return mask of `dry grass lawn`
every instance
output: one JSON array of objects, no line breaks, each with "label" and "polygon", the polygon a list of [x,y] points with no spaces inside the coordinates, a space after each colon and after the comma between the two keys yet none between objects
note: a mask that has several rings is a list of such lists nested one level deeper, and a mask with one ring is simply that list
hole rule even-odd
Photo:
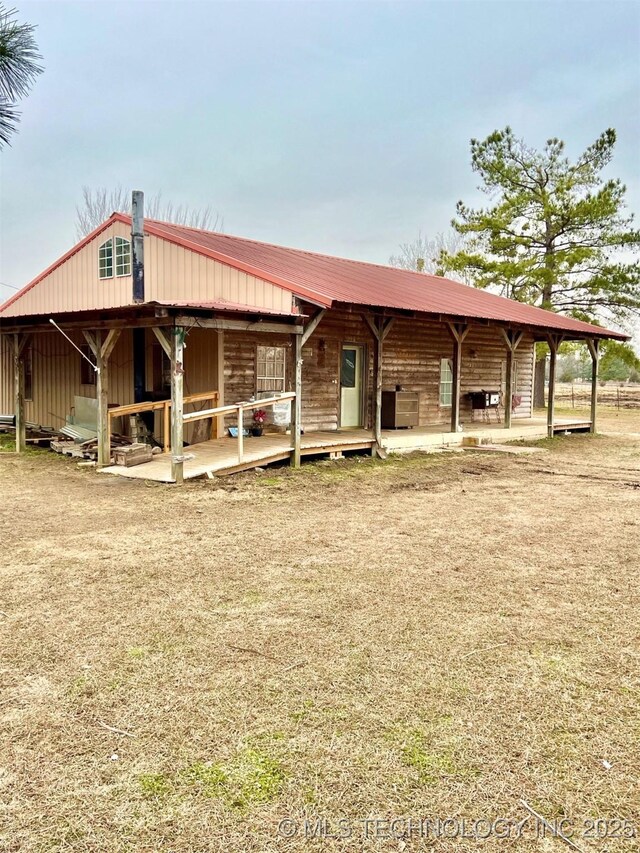
[{"label": "dry grass lawn", "polygon": [[[96,474],[48,452],[0,453],[2,563],[0,572],[0,851],[190,851],[407,850],[569,850],[561,839],[538,838],[531,821],[516,839],[420,836],[405,824],[363,824],[364,819],[526,819],[522,800],[551,821],[568,815],[579,850],[615,852],[638,847],[615,820],[640,821],[640,413],[603,413],[602,428],[615,434],[554,439],[535,455],[511,456],[474,452],[414,456],[375,463],[368,459],[305,464],[299,472],[281,469],[177,488]],[[351,833],[351,837],[305,839],[304,819],[326,836]],[[605,819],[593,833],[609,839],[583,837],[595,818]]]}]

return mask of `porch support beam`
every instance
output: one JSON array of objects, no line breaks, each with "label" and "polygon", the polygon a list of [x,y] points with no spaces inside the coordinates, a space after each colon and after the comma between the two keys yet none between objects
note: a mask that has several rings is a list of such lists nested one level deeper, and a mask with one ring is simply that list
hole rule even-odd
[{"label": "porch support beam", "polygon": [[109,359],[115,345],[121,334],[121,329],[112,329],[103,337],[103,330],[89,331],[83,329],[83,334],[96,359],[96,394],[98,406],[97,417],[97,431],[98,451],[97,468],[109,466],[111,460],[109,420],[108,415],[109,381]]},{"label": "porch support beam", "polygon": [[154,326],[152,330],[154,334],[168,358],[171,359],[171,341],[169,333],[160,327]]},{"label": "porch support beam", "polygon": [[[217,406],[223,406],[225,403],[225,390],[224,355],[225,351],[224,342],[224,330],[219,330],[216,332],[217,340],[217,385],[218,397]],[[215,421],[215,437],[218,438],[224,436],[224,416],[219,416]]]},{"label": "porch support beam", "polygon": [[597,400],[597,390],[599,363],[599,359],[600,339],[585,339],[592,359],[591,388],[591,418],[590,433],[595,434],[596,430]]},{"label": "porch support beam", "polygon": [[171,331],[170,359],[171,363],[171,476],[177,485],[182,485],[184,477],[184,424],[183,420],[184,412],[184,351],[185,329],[181,326],[175,326]]},{"label": "porch support beam", "polygon": [[374,414],[373,436],[376,442],[375,451],[378,456],[384,457],[384,449],[382,445],[382,359],[384,341],[395,322],[395,317],[375,317],[370,314],[363,314],[362,317],[371,330],[374,341],[374,369],[376,380],[376,392]]},{"label": "porch support beam", "polygon": [[304,346],[314,332],[326,313],[326,309],[320,309],[304,328],[301,338],[302,347]]},{"label": "porch support beam", "polygon": [[175,319],[176,326],[189,328],[195,326],[200,328],[277,333],[302,335],[304,331],[302,325],[290,323],[271,321],[253,321],[197,317],[185,315],[178,315]]},{"label": "porch support beam", "polygon": [[26,425],[24,409],[24,384],[25,380],[24,361],[24,351],[30,336],[16,333],[12,337],[14,356],[14,402],[15,424],[15,449],[16,453],[23,453],[26,447]]},{"label": "porch support beam", "polygon": [[376,390],[374,420],[374,435],[377,455],[383,456],[381,429],[381,422],[383,375],[383,344],[395,321],[395,318],[374,317],[368,314],[363,314],[363,318],[369,327],[375,340],[374,364],[375,368],[375,386]]},{"label": "porch support beam", "polygon": [[548,389],[547,424],[548,437],[552,439],[554,435],[555,415],[555,397],[556,375],[557,353],[559,347],[563,339],[562,335],[551,334],[547,336],[547,340],[550,350],[549,384]]},{"label": "porch support beam", "polygon": [[511,424],[513,393],[513,368],[515,352],[523,337],[523,332],[502,328],[501,331],[506,344],[507,353],[506,358],[505,392],[504,409],[504,429],[511,429]]},{"label": "porch support beam", "polygon": [[296,468],[300,467],[301,461],[301,434],[302,430],[301,419],[302,372],[303,357],[302,356],[302,335],[295,334],[293,342],[294,346],[294,385],[295,397],[292,402],[291,415],[291,433],[293,440],[293,447],[292,466]]},{"label": "porch support beam", "polygon": [[461,379],[462,345],[468,333],[469,329],[468,325],[464,323],[447,323],[448,330],[453,340],[452,379],[451,431],[458,433],[460,425],[460,401]]}]

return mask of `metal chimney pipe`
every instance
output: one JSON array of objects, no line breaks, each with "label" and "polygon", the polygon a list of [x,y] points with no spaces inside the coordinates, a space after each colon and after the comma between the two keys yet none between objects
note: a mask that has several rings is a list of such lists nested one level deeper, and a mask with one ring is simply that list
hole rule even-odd
[{"label": "metal chimney pipe", "polygon": [[131,233],[132,241],[132,279],[133,301],[137,303],[145,302],[144,271],[144,195],[143,191],[133,190],[132,195],[132,229]]}]

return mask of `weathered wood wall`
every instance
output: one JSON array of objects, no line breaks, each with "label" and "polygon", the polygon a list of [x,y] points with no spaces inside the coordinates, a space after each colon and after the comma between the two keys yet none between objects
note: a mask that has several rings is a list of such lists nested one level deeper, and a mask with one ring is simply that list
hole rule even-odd
[{"label": "weathered wood wall", "polygon": [[[364,392],[365,396],[365,427],[372,427],[374,399],[374,347],[372,333],[360,314],[335,310],[327,313],[303,349],[303,426],[306,430],[338,428],[340,413],[340,389],[339,376],[342,345],[351,343],[365,346]],[[440,405],[440,360],[452,356],[453,342],[446,327],[441,323],[397,319],[384,344],[383,365],[383,388],[392,390],[399,384],[406,390],[419,392],[420,425],[446,423],[450,420],[450,407]],[[461,377],[461,418],[463,423],[472,417],[471,406],[465,395],[472,390],[504,390],[506,359],[505,343],[498,328],[476,326],[471,328],[463,346]],[[293,361],[291,339],[285,335],[268,335],[228,332],[225,336],[225,398],[227,403],[250,399],[256,391],[256,346],[261,345],[287,346],[289,353],[287,363],[287,389],[292,391]],[[517,386],[513,392],[523,398],[513,417],[531,417],[534,348],[532,336],[525,336],[517,351]]]},{"label": "weathered wood wall", "polygon": [[[371,331],[360,314],[335,310],[327,313],[303,349],[303,385],[302,418],[305,430],[338,428],[340,413],[340,389],[339,376],[342,345],[351,343],[365,346],[365,360],[363,380],[365,397],[364,427],[373,425],[374,385],[374,349]],[[384,344],[383,387],[388,390],[400,385],[406,390],[419,392],[419,424],[448,424],[451,408],[439,405],[440,360],[452,354],[452,341],[445,326],[434,322],[397,319]],[[26,420],[51,426],[61,426],[72,407],[74,395],[95,396],[95,386],[80,385],[80,356],[63,337],[56,333],[43,333],[33,336],[33,399],[25,404]],[[291,335],[228,332],[224,336],[224,391],[226,404],[246,400],[256,394],[256,349],[258,345],[286,346],[287,350],[286,390],[293,390],[293,349]],[[503,390],[506,350],[499,328],[473,326],[464,342],[461,375],[461,422],[472,420],[471,407],[465,396],[471,390]],[[185,394],[217,389],[218,383],[217,334],[214,330],[194,329],[188,334],[185,355]],[[110,403],[125,404],[133,402],[133,359],[131,330],[124,330],[111,356]],[[532,336],[525,336],[517,351],[517,387],[513,391],[523,399],[514,416],[531,418],[534,348]],[[0,413],[13,413],[13,374],[10,341],[0,336]],[[147,390],[154,388],[150,353],[155,342],[151,332],[147,330]],[[156,418],[155,433],[161,438],[161,426]],[[192,430],[190,426],[185,440],[192,440]],[[77,344],[84,341],[76,334]]]},{"label": "weathered wood wall", "polygon": [[[451,357],[453,342],[444,324],[397,319],[384,344],[383,363],[383,388],[392,390],[399,384],[406,390],[419,392],[420,424],[447,423],[450,418],[450,407],[440,406],[440,359]],[[500,329],[478,325],[471,327],[463,345],[461,371],[461,423],[470,420],[472,416],[471,405],[465,394],[475,390],[504,390],[504,373],[506,366],[506,349]],[[522,396],[522,401],[513,417],[531,417],[531,395],[533,376],[533,338],[529,336],[523,339],[516,353],[517,367],[517,386],[512,393]]]}]

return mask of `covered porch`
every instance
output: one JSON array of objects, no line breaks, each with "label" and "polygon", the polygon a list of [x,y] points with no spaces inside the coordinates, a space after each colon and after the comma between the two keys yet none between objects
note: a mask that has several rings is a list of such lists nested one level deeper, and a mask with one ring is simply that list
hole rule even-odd
[{"label": "covered porch", "polygon": [[[293,459],[294,445],[291,434],[269,434],[258,438],[245,437],[240,450],[237,439],[229,437],[216,438],[191,445],[184,450],[183,479],[223,476]],[[468,423],[463,431],[444,432],[441,425],[422,426],[409,430],[383,430],[381,435],[383,453],[407,453],[417,451],[431,451],[479,444],[521,440],[535,440],[548,436],[546,418],[530,418],[521,420],[507,430],[499,424]],[[354,429],[353,430],[317,431],[302,434],[300,440],[300,457],[321,456],[339,458],[348,452],[359,451],[376,452],[377,444],[372,430]],[[155,456],[152,461],[131,468],[115,465],[102,468],[101,472],[132,478],[168,483],[173,482],[171,453],[167,452]],[[554,434],[590,431],[590,420],[563,418],[554,422]]]}]

